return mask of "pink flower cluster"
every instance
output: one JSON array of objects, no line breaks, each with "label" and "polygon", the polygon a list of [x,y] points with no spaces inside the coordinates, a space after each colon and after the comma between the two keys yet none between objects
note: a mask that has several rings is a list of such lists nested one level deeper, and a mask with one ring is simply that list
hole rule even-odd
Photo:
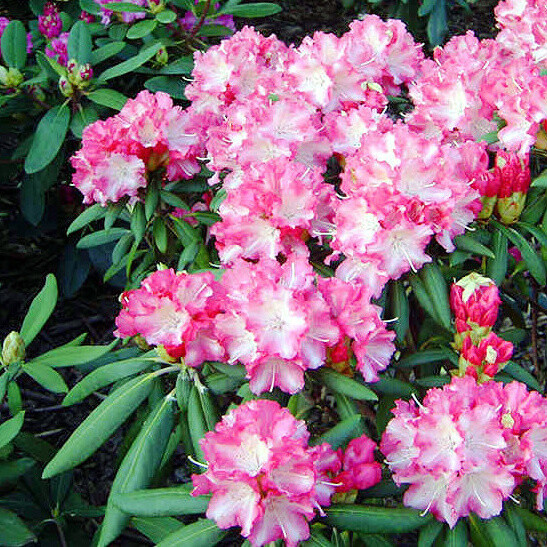
[{"label": "pink flower cluster", "polygon": [[84,203],[96,202],[105,205],[109,202],[115,202],[127,196],[134,201],[140,188],[146,187],[148,173],[164,167],[168,180],[177,180],[191,177],[201,169],[195,157],[201,149],[190,127],[192,122],[185,111],[174,105],[169,95],[160,92],[155,94],[142,90],[135,99],[127,101],[119,114],[104,121],[100,120],[86,127],[83,133],[82,148],[70,159],[75,171],[72,182],[84,195]]},{"label": "pink flower cluster", "polygon": [[506,384],[492,381],[478,385],[472,377],[452,378],[452,383],[441,388],[430,389],[421,404],[399,400],[392,412],[395,418],[390,421],[383,436],[380,446],[397,484],[410,484],[402,499],[406,505],[426,512],[430,511],[439,519],[454,527],[458,519],[474,512],[482,518],[491,518],[501,512],[503,502],[528,477],[536,482],[537,508],[543,510],[543,501],[547,486],[547,400],[536,391],[528,392],[524,384],[517,382]]},{"label": "pink flower cluster", "polygon": [[45,50],[45,54],[49,57],[54,59],[62,66],[67,66],[68,60],[68,44],[69,32],[62,32],[59,36],[52,38],[48,45],[46,46]]},{"label": "pink flower cluster", "polygon": [[38,28],[41,34],[50,39],[58,37],[61,34],[63,23],[61,19],[58,6],[49,1],[45,3],[43,14],[38,17]]},{"label": "pink flower cluster", "polygon": [[292,547],[309,537],[309,521],[321,507],[330,505],[330,498],[334,493],[367,488],[379,482],[381,475],[381,465],[374,460],[375,443],[364,436],[352,440],[345,451],[335,451],[326,443],[313,447],[308,446],[309,435],[304,422],[296,419],[276,402],[267,400],[253,400],[231,411],[199,442],[209,466],[204,474],[192,476],[194,486],[193,495],[213,493],[206,514],[223,529],[235,526],[241,526],[241,534],[257,547],[282,538],[288,547]]}]

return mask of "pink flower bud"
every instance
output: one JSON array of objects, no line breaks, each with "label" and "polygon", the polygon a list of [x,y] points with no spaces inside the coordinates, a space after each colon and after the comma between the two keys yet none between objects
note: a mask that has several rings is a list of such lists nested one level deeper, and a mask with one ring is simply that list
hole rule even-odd
[{"label": "pink flower bud", "polygon": [[488,381],[503,368],[511,357],[513,351],[513,347],[512,343],[499,338],[495,333],[491,332],[476,345],[474,345],[470,335],[464,338],[460,355],[459,370],[460,375],[466,375],[471,376],[479,382]]},{"label": "pink flower bud", "polygon": [[498,288],[491,279],[482,276],[475,272],[473,272],[452,285],[450,295],[450,304],[456,318],[456,329],[459,333],[475,329],[478,327],[484,327],[491,328],[494,324],[497,318],[500,301]]},{"label": "pink flower bud", "polygon": [[498,199],[496,203],[496,212],[501,221],[505,224],[510,224],[517,221],[524,207],[527,192],[529,188],[531,180],[529,165],[529,159],[527,156],[524,160],[515,154],[511,154],[504,151],[498,151],[496,158],[496,163],[495,170],[498,174],[500,181],[500,186],[498,192]]},{"label": "pink flower bud", "polygon": [[374,458],[374,452],[377,444],[365,435],[363,435],[350,441],[343,455],[343,471],[336,477],[335,481],[342,484],[337,488],[337,492],[346,492],[350,490],[356,490],[369,488],[380,481],[381,477],[381,465]]}]

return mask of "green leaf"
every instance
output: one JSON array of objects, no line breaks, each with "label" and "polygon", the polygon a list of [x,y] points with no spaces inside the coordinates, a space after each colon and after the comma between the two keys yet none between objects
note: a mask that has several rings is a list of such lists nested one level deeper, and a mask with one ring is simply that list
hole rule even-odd
[{"label": "green leaf", "polygon": [[508,241],[505,235],[500,230],[495,230],[492,237],[492,248],[496,258],[487,260],[486,266],[486,273],[499,287],[505,278],[507,272],[508,258]]},{"label": "green leaf", "polygon": [[445,538],[444,547],[468,547],[468,538],[467,529],[465,521],[460,519],[454,528],[447,531]]},{"label": "green leaf", "polygon": [[463,234],[456,237],[454,241],[457,248],[461,250],[470,252],[476,254],[489,257],[493,259],[495,256],[494,252],[471,236],[466,234]]},{"label": "green leaf", "polygon": [[527,266],[531,274],[542,287],[547,283],[547,276],[544,262],[542,260],[535,250],[530,244],[519,232],[512,228],[506,227],[500,223],[492,219],[491,223],[500,231],[518,248],[522,255],[523,259]]},{"label": "green leaf", "polygon": [[447,284],[438,265],[434,263],[428,263],[423,266],[419,274],[424,284],[425,289],[430,297],[435,312],[435,316],[440,324],[447,330],[451,331],[451,311],[449,303]]},{"label": "green leaf", "polygon": [[44,286],[38,294],[33,300],[24,319],[20,332],[26,346],[31,343],[47,321],[56,305],[58,293],[56,277],[52,274],[48,274]]},{"label": "green leaf", "polygon": [[263,17],[273,15],[283,10],[278,4],[267,2],[262,3],[250,3],[242,5],[238,5],[228,8],[225,6],[221,13],[227,13],[239,17],[246,18]]},{"label": "green leaf", "polygon": [[111,108],[118,111],[122,109],[128,99],[126,96],[119,92],[112,89],[98,89],[87,94],[87,97],[92,101],[97,104]]},{"label": "green leaf", "polygon": [[540,227],[524,222],[518,222],[514,225],[517,227],[524,230],[534,237],[542,246],[547,247],[547,235]]},{"label": "green leaf", "polygon": [[164,24],[169,24],[176,20],[177,16],[175,12],[171,10],[166,9],[156,14],[156,20],[161,23]]},{"label": "green leaf", "polygon": [[75,366],[95,360],[105,355],[113,349],[119,340],[114,340],[111,344],[107,345],[87,346],[78,345],[75,347],[60,347],[49,351],[27,362],[28,366],[36,364],[47,365],[56,368],[62,367]]},{"label": "green leaf", "polygon": [[321,444],[325,442],[329,443],[335,450],[347,442],[352,437],[353,437],[361,421],[361,415],[354,415],[341,421],[335,426],[320,436],[314,444]]},{"label": "green leaf", "polygon": [[12,20],[5,28],[1,37],[0,44],[3,60],[10,67],[15,68],[20,70],[24,68],[27,57],[27,35],[23,23],[17,20]]},{"label": "green leaf", "polygon": [[481,522],[484,528],[492,542],[493,546],[503,545],[505,547],[518,547],[518,542],[512,530],[506,522],[500,517],[495,517]]},{"label": "green leaf", "polygon": [[150,11],[145,8],[128,2],[113,2],[109,3],[103,4],[103,8],[116,12],[140,13]]},{"label": "green leaf", "polygon": [[469,530],[473,546],[480,547],[495,547],[491,540],[490,536],[487,531],[485,526],[485,522],[472,512],[468,518]]},{"label": "green leaf", "polygon": [[70,111],[66,103],[52,108],[43,116],[38,125],[28,154],[25,160],[24,166],[26,173],[31,174],[42,170],[54,160],[60,148],[64,141],[70,120]]},{"label": "green leaf", "polygon": [[81,139],[83,131],[87,126],[99,119],[99,116],[96,110],[91,106],[87,106],[85,107],[80,107],[73,116],[72,120],[70,124],[70,128],[72,132],[77,138]]},{"label": "green leaf", "polygon": [[[162,201],[173,207],[181,208],[189,211],[190,209],[189,205],[177,195],[170,192],[162,189],[160,192],[160,197]],[[188,224],[185,222],[186,226]]]},{"label": "green leaf", "polygon": [[128,30],[126,36],[129,39],[139,39],[150,34],[152,32],[153,32],[157,25],[157,21],[152,19],[146,19],[133,24]]},{"label": "green leaf", "polygon": [[168,241],[168,236],[166,227],[163,219],[159,218],[156,218],[153,224],[153,230],[152,230],[156,246],[160,253],[166,253],[167,249]]},{"label": "green leaf", "polygon": [[532,181],[531,186],[531,187],[538,188],[547,188],[547,169],[546,169]]},{"label": "green leaf", "polygon": [[436,376],[428,376],[419,378],[414,381],[420,386],[428,388],[435,387],[441,387],[451,382],[451,375],[438,375]]},{"label": "green leaf", "polygon": [[67,236],[74,232],[82,228],[92,222],[100,219],[104,217],[106,213],[107,209],[99,204],[94,204],[83,211],[69,226],[67,230]]},{"label": "green leaf", "polygon": [[[158,42],[141,50],[137,55],[119,64],[105,70],[99,77],[100,80],[104,81],[121,76],[136,69],[141,66],[153,57],[163,46],[162,44]],[[91,94],[89,96],[91,99]]]},{"label": "green leaf", "polygon": [[509,361],[503,369],[503,372],[507,374],[516,380],[525,384],[532,389],[542,392],[542,389],[539,383],[535,377],[521,366],[511,361]]},{"label": "green leaf", "polygon": [[415,388],[410,384],[397,378],[393,378],[384,375],[380,377],[380,380],[372,384],[373,391],[380,393],[408,399],[415,392]]},{"label": "green leaf", "polygon": [[44,214],[46,201],[44,188],[38,175],[42,172],[24,176],[21,186],[20,193],[20,206],[23,217],[35,227],[39,224]]},{"label": "green leaf", "polygon": [[24,458],[20,458],[14,461],[0,462],[0,486],[4,486],[5,484],[14,482],[36,464],[36,460],[26,457]]},{"label": "green leaf", "polygon": [[189,74],[193,71],[194,65],[193,58],[189,56],[182,56],[175,61],[163,67],[159,70],[159,74],[164,75],[174,75]]},{"label": "green leaf", "polygon": [[444,361],[448,359],[457,365],[458,359],[457,354],[447,348],[441,348],[437,349],[432,349],[419,351],[403,358],[394,365],[399,368],[411,368],[425,364]]},{"label": "green leaf", "polygon": [[358,400],[378,401],[378,397],[374,392],[364,385],[354,380],[331,369],[322,366],[315,374],[323,384],[332,390]]},{"label": "green leaf", "polygon": [[408,299],[405,288],[401,280],[391,282],[388,286],[388,304],[391,318],[395,320],[393,326],[399,342],[403,342],[409,327],[409,318],[410,312]]},{"label": "green leaf", "polygon": [[432,46],[437,46],[441,44],[448,30],[446,7],[446,0],[436,0],[435,5],[429,16],[427,27],[427,33],[429,41]]},{"label": "green leaf", "polygon": [[150,220],[155,212],[159,201],[159,190],[157,184],[148,184],[147,191],[145,199],[145,214],[146,220]]},{"label": "green leaf", "polygon": [[78,21],[73,25],[68,38],[67,50],[69,59],[75,59],[80,65],[91,62],[92,41],[91,35],[88,29],[88,24],[83,21]]},{"label": "green leaf", "polygon": [[124,494],[119,494],[114,497],[114,503],[125,512],[131,515],[135,515],[145,517],[157,517],[164,516],[198,514],[205,513],[211,496],[200,496],[194,497],[190,493],[194,486],[190,483],[181,487],[161,488],[149,490],[142,490]]},{"label": "green leaf", "polygon": [[146,226],[147,224],[145,216],[144,207],[142,203],[138,202],[134,207],[131,216],[130,226],[135,240],[135,244],[138,245],[141,241],[146,231]]},{"label": "green leaf", "polygon": [[187,525],[171,534],[158,543],[156,547],[211,547],[217,544],[228,532],[218,528],[214,521],[203,519],[191,524]]},{"label": "green leaf", "polygon": [[62,66],[54,59],[47,56],[41,51],[36,51],[36,59],[39,65],[53,78],[57,76],[66,76],[67,72],[66,68]]},{"label": "green leaf", "polygon": [[186,99],[185,92],[186,82],[178,78],[166,76],[157,76],[149,79],[144,82],[144,86],[149,90],[153,92],[163,92],[167,93],[172,97],[176,99]]},{"label": "green leaf", "polygon": [[215,37],[223,37],[232,35],[234,31],[230,28],[226,26],[219,24],[205,24],[201,26],[196,36]]},{"label": "green leaf", "polygon": [[328,524],[344,530],[368,533],[390,534],[411,532],[431,522],[433,518],[431,514],[421,515],[419,511],[407,508],[388,508],[373,506],[336,504],[325,509],[327,515],[326,520]]},{"label": "green leaf", "polygon": [[172,533],[180,529],[183,525],[181,522],[171,517],[133,517],[131,520],[131,524],[141,533],[151,540],[155,544],[161,541]]},{"label": "green leaf", "polygon": [[110,42],[100,47],[92,52],[90,58],[90,62],[93,66],[98,64],[116,55],[122,51],[126,47],[126,43],[122,41],[113,41],[115,42]]},{"label": "green leaf", "polygon": [[436,0],[424,0],[418,10],[418,16],[422,17],[428,14],[432,11],[435,6]]},{"label": "green leaf", "polygon": [[114,227],[107,230],[101,230],[84,236],[77,244],[77,248],[84,249],[106,244],[117,240],[124,235],[130,232],[127,228]]},{"label": "green leaf", "polygon": [[526,529],[543,533],[547,533],[547,519],[532,512],[522,507],[518,506],[514,506],[514,511],[521,519]]},{"label": "green leaf", "polygon": [[152,381],[156,376],[155,372],[132,379],[115,391],[96,408],[76,430],[44,469],[43,478],[49,478],[74,467],[78,465],[95,452],[132,413],[148,395],[152,386]]},{"label": "green leaf", "polygon": [[307,540],[301,543],[301,547],[334,547],[334,545],[322,535],[318,528],[319,525],[312,525],[310,529],[310,538]]},{"label": "green leaf", "polygon": [[0,448],[5,446],[12,441],[14,437],[18,434],[23,425],[25,412],[20,410],[14,417],[3,422],[0,426]]},{"label": "green leaf", "polygon": [[118,508],[114,503],[115,496],[144,488],[149,485],[158,469],[172,429],[174,420],[173,398],[169,395],[158,403],[145,422],[122,462],[111,487],[104,519],[102,524],[98,547],[106,547],[120,534],[129,520],[129,516]]},{"label": "green leaf", "polygon": [[101,11],[100,6],[94,1],[96,0],[79,0],[79,4],[81,9],[91,14],[95,15],[99,15]]},{"label": "green leaf", "polygon": [[518,513],[514,509],[513,504],[507,503],[504,507],[504,515],[506,520],[511,527],[514,533],[518,543],[519,547],[527,547],[528,543],[526,535],[526,530],[523,523],[522,519]]},{"label": "green leaf", "polygon": [[218,420],[218,413],[209,389],[203,386],[197,386],[195,385],[191,388],[188,400],[187,418],[190,431],[191,440],[195,455],[203,461],[204,457],[199,444],[199,440],[204,436],[207,431],[212,431]]},{"label": "green leaf", "polygon": [[62,402],[63,406],[68,406],[80,402],[92,393],[103,388],[108,385],[133,375],[138,374],[150,368],[155,361],[152,357],[143,356],[117,361],[101,366],[90,373],[85,377],[69,391]]},{"label": "green leaf", "polygon": [[433,519],[430,523],[422,527],[420,530],[418,541],[418,547],[431,547],[434,545],[437,538],[440,534],[444,527],[443,523]]},{"label": "green leaf", "polygon": [[23,546],[31,542],[37,541],[36,537],[20,518],[14,513],[4,508],[0,507],[0,545],[7,547],[18,547]]},{"label": "green leaf", "polygon": [[67,393],[68,388],[64,380],[60,374],[52,368],[44,364],[28,363],[24,363],[22,366],[23,371],[30,376],[44,388],[54,393]]},{"label": "green leaf", "polygon": [[200,244],[196,242],[192,242],[184,248],[183,252],[180,254],[179,259],[177,266],[177,270],[181,271],[194,261],[198,253],[200,246]]}]

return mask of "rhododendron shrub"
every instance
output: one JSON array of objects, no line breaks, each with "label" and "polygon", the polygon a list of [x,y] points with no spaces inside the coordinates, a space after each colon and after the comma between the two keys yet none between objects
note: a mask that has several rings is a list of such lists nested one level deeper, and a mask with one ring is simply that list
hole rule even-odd
[{"label": "rhododendron shrub", "polygon": [[327,442],[314,447],[308,446],[309,434],[303,421],[295,419],[289,412],[274,401],[256,400],[241,405],[227,414],[200,442],[207,464],[207,470],[202,474],[192,476],[194,486],[193,495],[213,493],[206,513],[221,529],[240,525],[242,534],[256,547],[283,538],[287,546],[295,546],[309,537],[309,522],[317,511],[322,512],[321,506],[328,506],[335,491],[343,492],[356,488],[366,489],[380,481],[381,467],[373,458],[375,443],[365,436],[353,439],[347,449],[334,451]]},{"label": "rhododendron shrub", "polygon": [[380,448],[397,484],[410,484],[403,497],[405,505],[433,514],[453,527],[459,519],[473,512],[486,520],[501,512],[503,503],[526,478],[534,480],[538,508],[542,509],[546,482],[544,450],[544,443],[547,421],[547,400],[536,391],[529,392],[524,384],[515,382],[505,385],[499,382],[476,383],[473,378],[453,378],[449,386],[429,390],[422,403],[418,405],[413,401],[396,401],[395,418],[390,421],[382,438]]}]

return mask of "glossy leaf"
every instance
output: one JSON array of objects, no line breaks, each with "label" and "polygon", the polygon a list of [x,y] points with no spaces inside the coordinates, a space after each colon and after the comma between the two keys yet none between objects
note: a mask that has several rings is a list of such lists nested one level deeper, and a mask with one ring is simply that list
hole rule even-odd
[{"label": "glossy leaf", "polygon": [[7,547],[18,547],[26,545],[31,542],[35,542],[36,538],[34,534],[16,514],[0,506],[0,545]]},{"label": "glossy leaf", "polygon": [[444,547],[468,547],[468,536],[467,529],[465,521],[460,519],[457,523],[455,527],[447,530],[445,538]]},{"label": "glossy leaf", "polygon": [[157,25],[157,21],[152,19],[144,19],[146,20],[139,21],[132,25],[128,30],[126,36],[129,39],[139,39],[144,37],[148,35],[153,32]]},{"label": "glossy leaf", "polygon": [[118,111],[122,109],[128,99],[126,96],[119,92],[112,89],[97,89],[97,90],[90,92],[87,96],[90,100],[97,104],[111,108]]},{"label": "glossy leaf", "polygon": [[48,365],[36,363],[24,363],[22,366],[22,370],[31,377],[44,388],[54,393],[67,393],[68,388],[62,376],[55,370]]},{"label": "glossy leaf", "polygon": [[99,358],[111,351],[119,341],[117,339],[110,344],[106,345],[89,346],[63,347],[56,348],[45,353],[27,362],[28,365],[32,366],[35,364],[47,365],[54,368],[74,366],[89,362]]},{"label": "glossy leaf", "polygon": [[431,522],[421,528],[418,539],[418,547],[432,547],[439,536],[444,527],[443,523],[436,520],[432,520]]},{"label": "glossy leaf", "polygon": [[25,412],[24,411],[20,411],[13,417],[4,421],[4,422],[0,424],[0,448],[5,446],[12,441],[14,437],[18,434],[23,425]]},{"label": "glossy leaf", "polygon": [[[163,46],[161,43],[156,43],[143,49],[135,56],[119,64],[107,69],[100,75],[99,79],[103,81],[118,77],[133,71],[144,64],[152,58]],[[91,98],[91,93],[89,97]]]},{"label": "glossy leaf", "polygon": [[156,547],[187,547],[191,545],[193,547],[213,547],[228,533],[224,530],[220,530],[215,523],[216,522],[207,519],[203,519],[191,524],[187,525],[171,534],[158,543]]},{"label": "glossy leaf", "polygon": [[141,533],[151,540],[154,544],[158,543],[175,531],[179,530],[183,525],[181,522],[172,517],[133,517],[131,520],[131,524]]},{"label": "glossy leaf", "polygon": [[104,245],[116,241],[129,232],[129,230],[125,228],[114,227],[107,230],[102,230],[91,233],[83,237],[77,244],[77,248],[84,249]]},{"label": "glossy leaf", "polygon": [[94,204],[83,211],[69,226],[67,230],[67,236],[74,232],[82,228],[92,222],[100,219],[104,217],[106,213],[106,208],[98,204]]},{"label": "glossy leaf", "polygon": [[461,250],[470,252],[475,254],[489,257],[493,259],[495,256],[494,252],[471,236],[466,234],[463,234],[456,237],[454,241],[457,248]]},{"label": "glossy leaf", "polygon": [[242,5],[238,5],[231,7],[225,7],[221,12],[231,14],[237,17],[247,18],[262,17],[273,15],[280,12],[282,10],[280,6],[274,3],[266,2],[261,3],[249,3]]},{"label": "glossy leaf", "polygon": [[354,435],[361,421],[361,415],[355,415],[343,420],[326,432],[320,436],[315,444],[319,444],[326,442],[330,444],[333,449],[337,449],[351,439]]},{"label": "glossy leaf", "polygon": [[38,294],[33,300],[23,321],[20,332],[26,346],[29,345],[40,331],[52,313],[57,301],[58,291],[56,277],[52,274],[48,274],[44,286]]},{"label": "glossy leaf", "polygon": [[43,478],[48,478],[75,467],[85,460],[110,437],[115,430],[119,427],[149,394],[155,374],[151,373],[144,376],[141,376],[129,381],[115,391],[96,408],[76,430],[44,469]]},{"label": "glossy leaf", "polygon": [[423,266],[419,274],[423,282],[425,288],[431,300],[435,313],[435,317],[442,326],[447,330],[451,330],[451,311],[449,302],[447,285],[438,265],[434,263],[428,263]]},{"label": "glossy leaf", "polygon": [[316,371],[316,375],[322,383],[332,390],[358,400],[365,400],[374,401],[378,400],[377,395],[370,389],[364,385],[346,376],[326,367],[322,367]]},{"label": "glossy leaf", "polygon": [[93,66],[104,61],[121,52],[125,48],[127,44],[122,41],[113,41],[115,42],[110,42],[102,46],[95,50],[91,53],[90,62]]},{"label": "glossy leaf", "polygon": [[495,255],[495,259],[488,259],[486,264],[487,264],[486,272],[489,278],[490,277],[499,287],[505,278],[507,272],[508,258],[508,241],[506,236],[499,230],[495,230],[492,237],[492,248]]},{"label": "glossy leaf", "polygon": [[75,59],[80,65],[91,62],[92,41],[87,22],[77,21],[72,27],[68,38],[67,51],[69,59]]},{"label": "glossy leaf", "polygon": [[19,21],[15,20],[10,22],[5,28],[1,36],[0,44],[3,61],[10,67],[21,70],[25,67],[27,56],[27,35],[23,23]]}]

